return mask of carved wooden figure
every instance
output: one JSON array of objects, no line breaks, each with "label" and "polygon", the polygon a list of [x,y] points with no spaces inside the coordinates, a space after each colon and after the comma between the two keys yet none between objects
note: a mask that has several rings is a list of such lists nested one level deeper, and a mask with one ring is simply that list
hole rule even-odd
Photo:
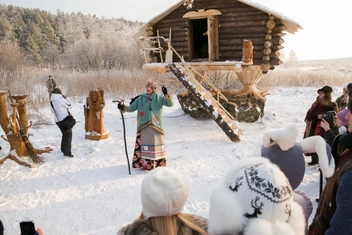
[{"label": "carved wooden figure", "polygon": [[[32,168],[36,165],[42,164],[44,161],[38,154],[45,152],[49,152],[53,150],[47,146],[44,150],[35,149],[28,139],[27,131],[30,126],[28,126],[28,121],[27,117],[25,103],[24,99],[28,96],[26,95],[22,95],[10,96],[11,100],[10,104],[13,110],[12,115],[8,116],[7,112],[5,96],[9,92],[0,89],[0,123],[3,130],[6,136],[0,136],[10,144],[10,151],[8,155],[0,160],[1,165],[5,160],[10,159],[22,165],[27,166]],[[25,162],[22,158],[26,157],[29,156],[32,161],[29,163]],[[12,99],[16,99],[15,103]]]},{"label": "carved wooden figure", "polygon": [[242,61],[245,63],[253,63],[253,45],[251,41],[252,40],[244,40],[243,43],[243,54]]},{"label": "carved wooden figure", "polygon": [[103,119],[104,115],[103,110],[105,106],[104,91],[100,88],[96,88],[98,89],[90,90],[89,95],[86,100],[86,104],[84,105],[85,125],[85,132],[86,130],[85,138],[88,139],[95,140],[104,139],[109,137],[109,132],[104,128]]}]

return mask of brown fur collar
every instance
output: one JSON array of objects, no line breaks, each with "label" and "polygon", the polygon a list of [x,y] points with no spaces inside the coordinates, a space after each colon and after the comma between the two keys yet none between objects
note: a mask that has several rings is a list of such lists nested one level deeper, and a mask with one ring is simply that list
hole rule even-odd
[{"label": "brown fur collar", "polygon": [[[138,219],[136,220],[130,224],[126,225],[119,230],[117,234],[118,235],[158,235],[157,233],[151,230],[146,222],[147,221],[142,219]],[[201,228],[206,231],[208,230],[208,223],[207,219],[197,215],[189,215],[191,216],[191,220]],[[187,225],[183,224],[182,224],[180,228],[180,234],[185,235],[198,235],[192,231]]]}]

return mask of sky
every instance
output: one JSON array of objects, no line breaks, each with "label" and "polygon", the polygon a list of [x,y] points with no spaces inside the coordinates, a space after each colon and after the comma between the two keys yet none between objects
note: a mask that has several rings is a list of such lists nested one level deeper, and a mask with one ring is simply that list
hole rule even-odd
[{"label": "sky", "polygon": [[[254,1],[279,12],[299,23],[303,29],[298,31],[295,35],[286,35],[284,38],[285,54],[289,54],[292,50],[296,53],[298,60],[328,59],[352,57],[352,47],[350,31],[346,25],[352,21],[352,15],[349,7],[346,6],[347,0],[324,1],[318,0],[299,0],[293,1],[271,0],[256,0]],[[128,20],[146,22],[180,1],[177,0],[136,0],[132,1],[114,0],[98,0],[100,1],[87,0],[0,0],[1,4],[12,5],[30,8],[38,8],[50,11],[55,14],[57,9],[66,12],[80,12],[84,14],[94,14],[97,16],[120,18],[122,17]]]},{"label": "sky", "polygon": [[[147,171],[132,168],[129,176],[124,144],[122,118],[114,102],[106,100],[103,120],[105,128],[109,134],[109,138],[98,141],[85,139],[83,105],[79,100],[86,100],[81,97],[71,98],[73,108],[71,112],[78,122],[73,129],[72,151],[75,156],[71,158],[65,158],[60,151],[61,133],[53,120],[53,115],[49,108],[40,111],[42,119],[47,120],[47,125],[29,128],[29,140],[36,149],[52,148],[53,152],[41,154],[45,163],[30,169],[7,159],[0,167],[0,217],[5,227],[5,235],[20,234],[19,223],[23,220],[35,220],[37,226],[43,229],[44,234],[79,235],[115,235],[124,224],[129,223],[138,217],[141,211],[140,190],[141,182]],[[174,106],[164,108],[163,115],[168,167],[174,168],[185,176],[189,185],[189,194],[183,212],[199,215],[208,218],[211,190],[221,182],[226,171],[240,159],[259,156],[263,136],[266,131],[282,128],[289,123],[297,124],[299,131],[296,142],[302,140],[305,125],[304,120],[305,115],[316,95],[316,87],[291,87],[289,88],[272,88],[266,100],[264,117],[253,123],[239,123],[239,128],[243,133],[239,143],[233,143],[213,120],[196,120],[184,114],[176,98]],[[297,189],[304,192],[312,202],[314,209],[309,219],[311,221],[317,206],[315,199],[319,196],[319,167],[306,165],[305,176]],[[129,159],[132,160],[136,129],[136,113],[125,113],[126,139]],[[9,153],[9,144],[0,137],[0,160]],[[334,87],[334,99],[340,95],[343,87]],[[307,164],[311,159],[302,155],[296,155],[303,158]],[[43,86],[43,96],[48,97]],[[4,135],[2,128],[0,128],[0,135]],[[29,118],[34,124],[36,119]],[[126,96],[126,103],[130,101]]]}]

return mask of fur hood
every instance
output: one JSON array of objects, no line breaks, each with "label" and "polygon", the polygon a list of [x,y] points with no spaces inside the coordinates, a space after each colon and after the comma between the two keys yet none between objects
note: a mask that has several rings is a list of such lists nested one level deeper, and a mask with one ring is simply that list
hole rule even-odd
[{"label": "fur hood", "polygon": [[291,235],[305,235],[305,224],[303,210],[293,199],[292,193],[292,189],[287,179],[277,166],[271,163],[268,159],[261,157],[254,157],[252,158],[239,160],[225,175],[223,183],[213,190],[210,203],[209,216],[209,228],[208,232],[213,235],[233,234],[254,235],[260,234],[263,235],[282,234]]},{"label": "fur hood", "polygon": [[[158,234],[150,229],[146,222],[147,221],[142,219],[138,219],[133,222],[124,226],[118,231],[117,235],[158,235]],[[209,230],[208,229],[208,223],[207,219],[197,215],[190,215],[192,221],[205,231]],[[192,232],[192,231],[187,225],[183,224],[182,223],[180,230],[180,234],[185,235],[197,235]]]}]

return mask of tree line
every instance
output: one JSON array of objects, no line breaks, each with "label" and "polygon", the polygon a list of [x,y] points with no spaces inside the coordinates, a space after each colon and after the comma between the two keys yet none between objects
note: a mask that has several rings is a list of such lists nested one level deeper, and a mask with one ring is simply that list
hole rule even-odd
[{"label": "tree line", "polygon": [[94,15],[85,15],[81,13],[65,13],[59,10],[54,14],[37,8],[33,9],[19,7],[11,5],[0,5],[0,67],[1,75],[7,75],[13,71],[18,70],[20,66],[34,66],[39,68],[64,69],[76,70],[85,72],[93,70],[130,69],[136,67],[140,67],[143,62],[139,53],[139,39],[133,39],[132,36],[143,23],[136,21],[128,21],[122,18],[111,18],[97,17]]}]

